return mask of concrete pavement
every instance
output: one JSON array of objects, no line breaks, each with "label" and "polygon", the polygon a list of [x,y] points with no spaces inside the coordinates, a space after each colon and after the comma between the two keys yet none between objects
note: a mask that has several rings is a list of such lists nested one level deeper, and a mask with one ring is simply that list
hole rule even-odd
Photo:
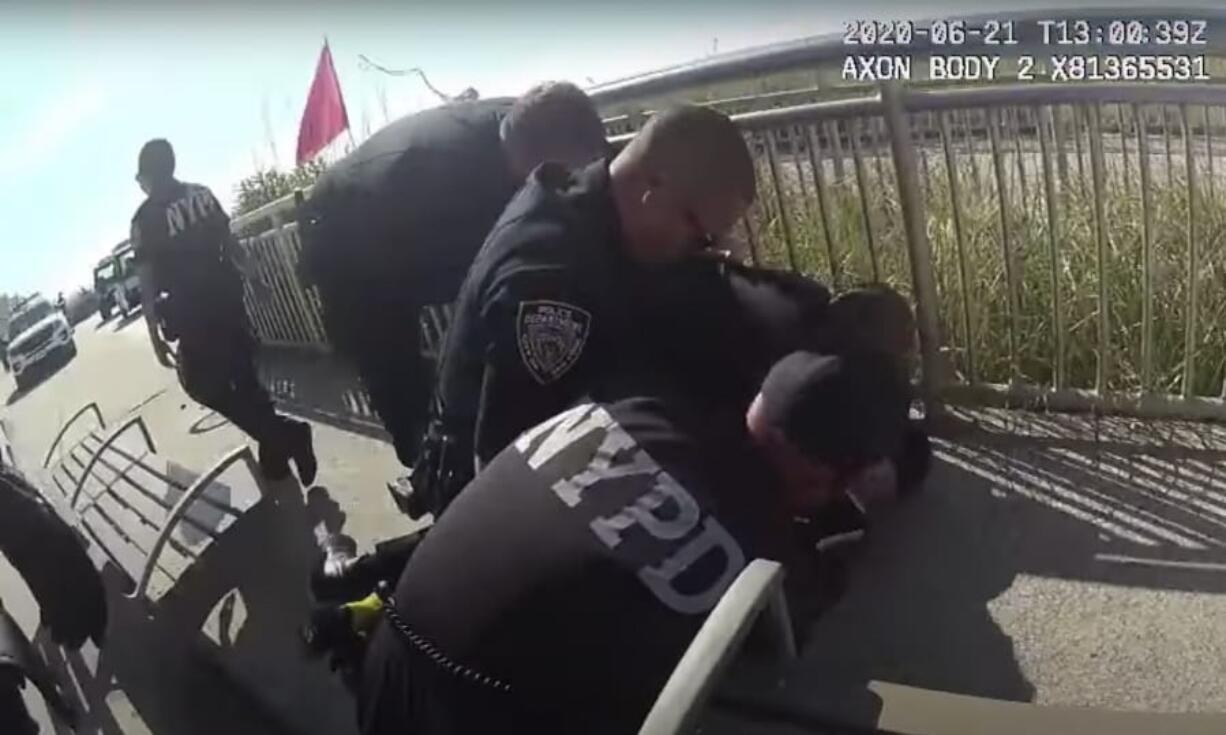
[{"label": "concrete pavement", "polygon": [[[1,412],[20,468],[36,478],[45,452],[62,423],[85,403],[96,401],[110,426],[139,411],[151,430],[158,452],[186,472],[196,474],[229,449],[246,442],[246,438],[224,420],[187,398],[172,372],[155,363],[141,320],[100,323],[95,318],[76,327],[78,356],[24,392],[14,393],[10,376],[0,376]],[[286,660],[295,667],[312,666],[315,691],[331,687],[331,678],[320,663],[303,663],[292,634],[301,618],[267,621],[254,613],[262,594],[273,594],[280,584],[294,584],[295,615],[305,607],[305,566],[297,566],[295,581],[253,577],[226,595],[242,591],[239,619],[225,635],[251,644],[227,650],[231,670],[226,677],[184,652],[174,654],[182,664],[181,676],[128,667],[103,685],[86,732],[166,735],[191,732],[276,733],[284,729],[275,712],[268,715],[234,679],[260,671],[266,682],[248,680],[245,685],[268,689],[271,699],[293,697],[295,690],[283,681],[292,675],[268,663]],[[292,481],[287,489],[296,502],[279,501],[275,522],[234,532],[249,539],[218,542],[237,554],[270,565],[278,550],[293,557],[291,564],[307,565],[316,533],[344,531],[364,546],[414,527],[388,501],[382,484],[400,470],[397,461],[370,417],[356,412],[345,429],[335,427],[342,421],[312,422],[320,468],[316,485],[304,494]],[[26,588],[13,570],[0,562],[0,597],[32,636],[39,617]],[[111,631],[108,650],[122,644],[138,647],[111,660],[154,658],[138,651],[160,642],[169,647],[171,637],[166,630],[132,625],[120,632],[155,638],[142,642]],[[36,695],[26,692],[32,710],[50,733],[44,706]],[[343,699],[326,716],[349,725],[348,701]],[[207,635],[219,636],[216,608],[203,626]],[[86,670],[97,664],[98,651],[85,650]],[[310,402],[300,389],[296,397],[305,414]],[[340,687],[321,695],[336,698]],[[246,564],[258,572],[261,564]]]}]

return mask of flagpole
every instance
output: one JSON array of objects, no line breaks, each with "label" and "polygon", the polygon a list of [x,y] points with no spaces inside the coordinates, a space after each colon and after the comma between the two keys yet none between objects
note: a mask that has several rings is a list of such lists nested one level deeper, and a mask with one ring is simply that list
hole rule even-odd
[{"label": "flagpole", "polygon": [[[348,137],[350,143],[351,149],[356,149],[357,146],[354,137],[352,133],[352,126],[346,125],[346,133]],[[325,33],[324,38],[324,46],[330,49],[327,38]]]}]

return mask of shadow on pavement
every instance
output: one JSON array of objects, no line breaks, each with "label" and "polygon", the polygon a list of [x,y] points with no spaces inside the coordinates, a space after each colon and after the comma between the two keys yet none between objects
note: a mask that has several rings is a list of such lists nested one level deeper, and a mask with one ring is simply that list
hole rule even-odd
[{"label": "shadow on pavement", "polygon": [[113,735],[147,732],[157,735],[233,733],[244,735],[287,733],[348,735],[356,730],[352,702],[341,684],[332,678],[325,665],[305,658],[297,632],[311,609],[307,578],[318,554],[314,530],[319,525],[342,528],[346,517],[322,487],[312,491],[309,507],[296,481],[269,484],[263,499],[240,515],[181,575],[172,589],[151,606],[125,598],[131,582],[109,564],[105,570],[111,621],[105,648],[68,654],[43,639],[38,646],[62,682],[72,682],[68,696],[86,714],[81,734]]},{"label": "shadow on pavement", "polygon": [[1058,543],[1016,542],[1020,570],[1029,574],[1118,585],[1193,592],[1226,593],[1226,429],[1210,424],[1185,421],[1139,421],[1127,419],[1012,412],[1003,424],[980,424],[977,430],[958,437],[956,441],[937,441],[946,460],[987,483],[996,504],[1035,510],[1062,523],[1074,523],[1079,532],[1069,533]]},{"label": "shadow on pavement", "polygon": [[306,418],[333,426],[337,428],[384,441],[391,441],[371,407],[354,370],[341,359],[329,354],[310,353],[299,350],[267,348],[260,352],[258,363],[261,379],[279,405]]},{"label": "shadow on pavement", "polygon": [[210,410],[192,423],[188,430],[190,434],[196,435],[203,434],[222,428],[231,424],[227,419],[214,411]]},{"label": "shadow on pavement", "polygon": [[143,315],[142,309],[138,307],[125,316],[123,315],[117,315],[112,331],[117,332],[121,331],[134,322],[140,319]]},{"label": "shadow on pavement", "polygon": [[[853,565],[846,595],[813,624],[800,660],[788,671],[782,689],[763,690],[773,680],[743,662],[731,679],[725,695],[745,713],[758,704],[794,715],[793,722],[837,721],[871,727],[881,712],[881,700],[866,687],[874,680],[1001,700],[1033,701],[1036,691],[1019,664],[1017,643],[998,625],[994,602],[1008,591],[1033,621],[1085,614],[1086,610],[1050,610],[1059,598],[1026,597],[1034,587],[1012,587],[1019,576],[1181,592],[1226,594],[1226,441],[1220,429],[1193,424],[1134,426],[1039,415],[999,432],[981,427],[954,440],[935,439],[938,460],[925,490],[879,524]],[[1025,631],[1067,646],[1075,642],[1055,638],[1076,629],[1063,626]]]},{"label": "shadow on pavement", "polygon": [[340,534],[343,530],[347,517],[340,505],[332,497],[328,489],[320,485],[316,485],[307,492],[306,509],[308,516],[312,521],[317,532],[322,531],[328,534]]},{"label": "shadow on pavement", "polygon": [[6,406],[12,406],[39,387],[65,367],[74,359],[63,352],[34,367],[34,381],[22,388],[17,388],[11,372],[7,373],[12,384],[13,388],[6,400]]}]

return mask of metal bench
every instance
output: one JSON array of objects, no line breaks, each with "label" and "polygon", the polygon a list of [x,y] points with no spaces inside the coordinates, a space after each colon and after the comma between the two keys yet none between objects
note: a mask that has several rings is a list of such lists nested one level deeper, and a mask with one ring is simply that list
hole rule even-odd
[{"label": "metal bench", "polygon": [[795,641],[782,586],[784,571],[779,563],[763,559],[756,559],[743,569],[712,611],[669,678],[639,731],[639,735],[672,735],[689,731],[726,668],[732,663],[739,648],[761,613],[765,610],[779,657],[784,661],[796,658]]},{"label": "metal bench", "polygon": [[[42,492],[58,513],[80,533],[99,569],[110,562],[133,583],[126,597],[152,605],[162,598],[193,565],[206,548],[263,495],[262,485],[256,480],[259,496],[245,507],[235,506],[226,488],[215,481],[235,463],[246,463],[254,478],[259,476],[250,448],[244,445],[225,454],[194,480],[169,470],[171,466],[157,454],[156,446],[143,419],[137,415],[112,428],[107,425],[95,403],[87,404],[71,417],[53,441],[42,463],[48,479]],[[64,441],[72,428],[83,430],[72,442]],[[93,418],[92,427],[85,431],[86,421]]]}]

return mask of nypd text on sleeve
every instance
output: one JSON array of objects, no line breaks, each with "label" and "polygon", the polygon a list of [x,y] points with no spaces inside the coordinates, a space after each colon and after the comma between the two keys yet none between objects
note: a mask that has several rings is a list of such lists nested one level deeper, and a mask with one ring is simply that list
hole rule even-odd
[{"label": "nypd text on sleeve", "polygon": [[[569,410],[524,433],[513,445],[534,472],[567,453],[575,455],[560,463],[566,469],[561,476],[550,475],[552,492],[568,508],[589,518],[588,525],[595,537],[623,562],[636,569],[639,579],[663,605],[681,614],[700,614],[711,610],[745,564],[745,553],[725,527],[667,472],[601,407],[588,403]],[[604,483],[624,483],[632,478],[637,495],[629,504],[610,513],[592,509]],[[701,562],[710,571],[697,586],[690,584],[680,590],[676,580]],[[626,551],[633,534],[639,549],[648,548],[647,557]]]}]

